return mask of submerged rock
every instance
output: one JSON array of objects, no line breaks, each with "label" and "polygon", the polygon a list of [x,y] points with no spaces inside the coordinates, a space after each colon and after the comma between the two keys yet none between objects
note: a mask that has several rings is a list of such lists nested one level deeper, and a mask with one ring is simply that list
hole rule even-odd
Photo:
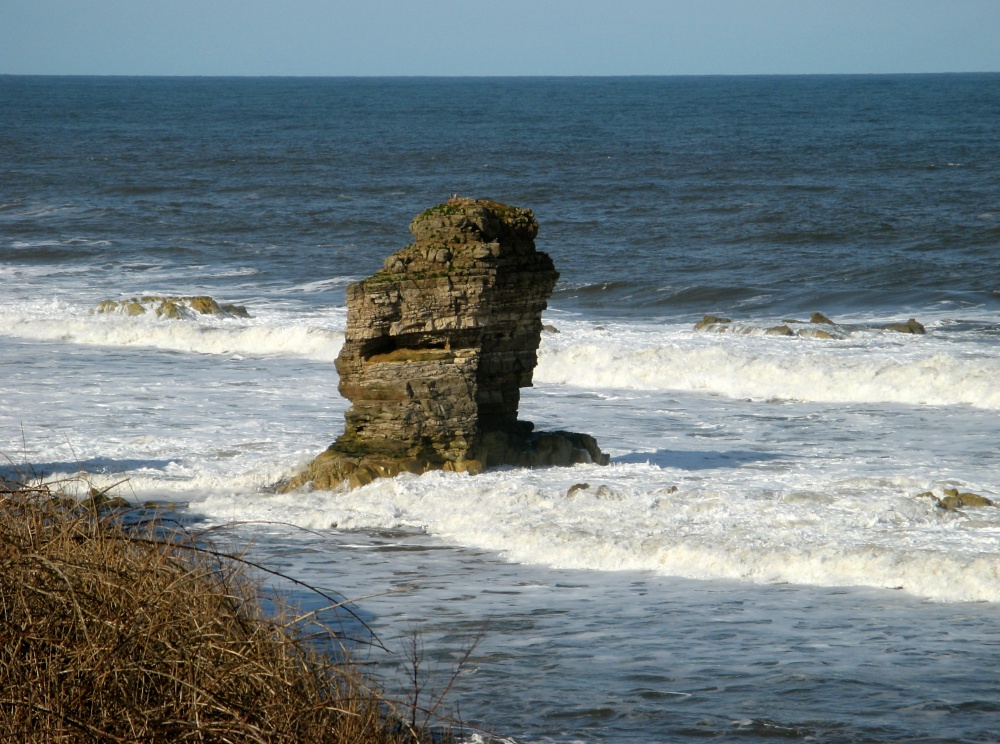
[{"label": "submerged rock", "polygon": [[156,307],[155,312],[158,317],[176,320],[184,319],[179,302],[171,299],[162,299]]},{"label": "submerged rock", "polygon": [[814,329],[804,328],[797,331],[796,335],[803,338],[820,339],[834,339],[839,337],[828,331],[820,329]]},{"label": "submerged rock", "polygon": [[882,330],[904,333],[921,335],[926,333],[925,327],[914,318],[910,318],[906,323],[892,323],[881,326]]},{"label": "submerged rock", "polygon": [[728,318],[712,315],[704,315],[702,320],[697,322],[694,327],[695,331],[703,330],[713,326],[724,325],[732,322],[730,318]]},{"label": "submerged rock", "polygon": [[146,308],[135,298],[121,301],[105,300],[99,303],[95,311],[98,313],[105,313],[118,312],[130,316],[138,316],[146,313]]},{"label": "submerged rock", "polygon": [[290,490],[311,481],[318,488],[331,488],[342,482],[357,486],[402,472],[419,473],[434,469],[476,473],[487,467],[501,465],[535,466],[609,462],[591,436],[567,432],[534,432],[532,423],[517,420],[520,388],[530,386],[542,329],[541,314],[558,277],[549,255],[535,250],[534,240],[538,227],[532,212],[495,202],[456,197],[417,216],[409,226],[416,242],[390,255],[378,273],[347,288],[348,318],[344,344],[336,362],[340,393],[351,401],[342,435],[284,488]]},{"label": "submerged rock", "polygon": [[197,296],[186,298],[188,306],[193,310],[202,314],[222,314],[223,310],[217,302],[210,297],[204,296]]},{"label": "submerged rock", "polygon": [[953,511],[963,508],[989,507],[998,505],[994,501],[984,496],[970,492],[962,492],[954,488],[944,488],[943,497],[938,498],[936,494],[930,491],[917,494],[917,498],[931,498],[939,508],[946,510]]},{"label": "submerged rock", "polygon": [[236,317],[245,318],[250,318],[251,316],[246,306],[229,303],[225,303],[220,305],[221,310],[226,314]]},{"label": "submerged rock", "polygon": [[944,496],[940,501],[940,505],[947,509],[956,509],[966,507],[984,507],[993,506],[994,502],[988,498],[971,492],[959,492],[958,489],[948,488],[944,490]]},{"label": "submerged rock", "polygon": [[810,323],[816,324],[835,325],[835,323],[821,312],[813,312],[810,317]]},{"label": "submerged rock", "polygon": [[93,487],[88,488],[88,497],[83,503],[84,506],[103,511],[108,510],[117,510],[130,508],[131,504],[125,499],[119,496],[109,496],[106,490],[100,490]]},{"label": "submerged rock", "polygon": [[790,336],[795,335],[789,326],[785,325],[780,325],[766,329],[765,334],[769,335]]}]

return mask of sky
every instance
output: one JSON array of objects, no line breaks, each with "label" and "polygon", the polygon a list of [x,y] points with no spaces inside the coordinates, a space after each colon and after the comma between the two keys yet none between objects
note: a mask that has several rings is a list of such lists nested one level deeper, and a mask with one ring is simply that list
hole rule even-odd
[{"label": "sky", "polygon": [[849,74],[1000,71],[1000,0],[0,0],[0,74],[331,76],[400,76]]}]

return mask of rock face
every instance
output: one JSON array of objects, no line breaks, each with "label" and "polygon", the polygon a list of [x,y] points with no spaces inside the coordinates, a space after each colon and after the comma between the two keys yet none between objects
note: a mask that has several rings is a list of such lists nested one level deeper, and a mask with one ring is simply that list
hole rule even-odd
[{"label": "rock face", "polygon": [[380,272],[347,288],[348,316],[345,343],[336,362],[340,392],[351,401],[343,435],[287,486],[292,489],[311,480],[317,488],[330,488],[346,480],[352,487],[404,471],[419,473],[432,469],[476,472],[493,465],[564,465],[608,461],[591,436],[564,432],[535,433],[532,424],[517,420],[520,387],[530,386],[542,329],[541,316],[558,275],[549,256],[534,249],[538,225],[531,212],[490,201],[456,197],[417,216],[409,226],[416,242],[389,256]]}]

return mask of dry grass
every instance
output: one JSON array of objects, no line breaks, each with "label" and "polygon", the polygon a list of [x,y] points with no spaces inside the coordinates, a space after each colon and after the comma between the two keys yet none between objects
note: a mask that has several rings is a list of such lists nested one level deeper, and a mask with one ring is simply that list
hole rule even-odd
[{"label": "dry grass", "polygon": [[225,556],[180,531],[166,532],[158,524],[125,525],[119,512],[101,511],[56,497],[46,488],[0,483],[0,741],[35,742],[348,742],[360,744],[432,741],[427,731],[415,729],[416,717],[395,714],[370,681],[345,659],[319,653],[308,637],[318,630],[286,614],[275,618],[262,611],[260,588],[239,556]]}]

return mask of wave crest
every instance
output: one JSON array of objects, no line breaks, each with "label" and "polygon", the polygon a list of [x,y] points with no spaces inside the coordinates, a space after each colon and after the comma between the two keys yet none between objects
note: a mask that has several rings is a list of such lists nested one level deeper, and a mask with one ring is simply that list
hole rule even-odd
[{"label": "wave crest", "polygon": [[343,332],[308,326],[225,323],[210,324],[192,321],[162,321],[154,319],[113,316],[96,316],[55,320],[19,317],[7,318],[3,332],[7,335],[26,339],[121,347],[143,347],[202,354],[265,356],[297,356],[324,362],[334,362],[344,341]]},{"label": "wave crest", "polygon": [[1000,378],[1000,360],[950,353],[940,347],[923,352],[901,353],[895,348],[860,347],[849,349],[805,348],[805,344],[776,339],[755,338],[741,343],[687,341],[639,347],[620,343],[598,344],[588,340],[565,344],[542,344],[535,381],[595,388],[700,391],[735,398],[794,400],[812,402],[894,403],[924,405],[965,405],[989,409],[1000,409],[1000,388],[994,382]]}]

